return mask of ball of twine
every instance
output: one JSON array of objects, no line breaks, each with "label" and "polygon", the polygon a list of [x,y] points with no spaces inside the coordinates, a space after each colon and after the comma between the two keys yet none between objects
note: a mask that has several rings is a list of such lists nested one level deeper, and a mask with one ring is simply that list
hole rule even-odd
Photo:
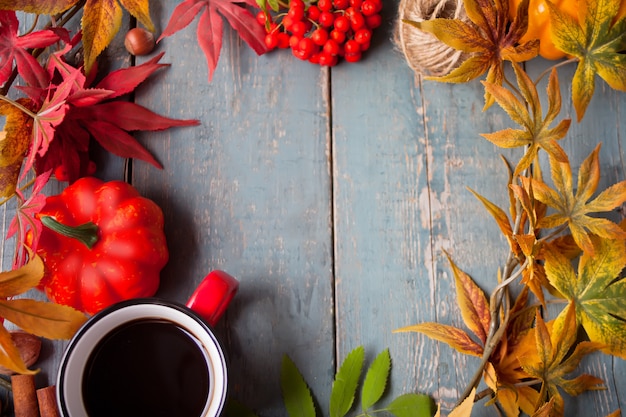
[{"label": "ball of twine", "polygon": [[409,20],[418,22],[438,18],[458,19],[469,23],[462,0],[400,0],[398,18],[395,26],[394,41],[404,55],[410,67],[417,73],[432,76],[444,76],[461,64],[467,55],[452,48],[440,41],[433,35],[402,21]]}]

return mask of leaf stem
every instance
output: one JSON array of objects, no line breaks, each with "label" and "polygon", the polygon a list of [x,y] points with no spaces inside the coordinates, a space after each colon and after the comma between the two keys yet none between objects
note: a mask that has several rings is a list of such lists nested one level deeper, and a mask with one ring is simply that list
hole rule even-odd
[{"label": "leaf stem", "polygon": [[564,224],[559,227],[551,232],[550,234],[539,239],[539,242],[544,242],[549,240],[557,236],[562,232],[568,228],[567,224]]},{"label": "leaf stem", "polygon": [[537,86],[540,81],[554,69],[557,68],[579,61],[579,59],[577,58],[570,58],[570,59],[562,61],[556,64],[551,66],[543,71],[534,82],[535,86]]},{"label": "leaf stem", "polygon": [[0,94],[0,100],[2,100],[12,105],[20,110],[26,114],[30,117],[34,119],[36,119],[37,115],[27,108],[18,102],[9,98],[6,95]]},{"label": "leaf stem", "polygon": [[[4,205],[5,204],[17,195],[17,194],[18,193],[14,192],[9,196],[4,198],[5,199],[0,200],[0,206]],[[20,191],[26,190],[28,188],[35,182],[36,178],[33,178],[20,188]]]}]

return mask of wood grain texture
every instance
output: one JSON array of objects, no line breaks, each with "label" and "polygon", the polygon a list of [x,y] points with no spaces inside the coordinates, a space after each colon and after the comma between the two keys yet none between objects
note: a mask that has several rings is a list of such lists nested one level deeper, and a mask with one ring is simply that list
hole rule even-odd
[{"label": "wood grain texture", "polygon": [[[267,415],[285,415],[278,383],[282,354],[289,354],[315,391],[325,391],[331,382],[334,370],[332,258],[328,115],[328,71],[305,63],[296,63],[287,51],[258,58],[230,29],[226,29],[220,61],[212,82],[208,83],[206,63],[196,43],[195,21],[188,28],[161,42],[158,49],[167,52],[163,60],[174,64],[137,95],[137,102],[171,117],[199,118],[201,126],[141,136],[145,144],[166,167],[162,172],[138,162],[133,169],[133,182],[142,193],[154,199],[164,209],[171,260],[164,271],[159,295],[183,302],[201,278],[212,269],[223,269],[241,280],[241,288],[218,331],[230,357],[231,393],[234,398]],[[166,19],[177,1],[155,3],[155,15]]]},{"label": "wood grain texture", "polygon": [[[202,125],[137,135],[165,167],[164,171],[134,160],[131,183],[163,208],[171,260],[163,272],[159,296],[184,303],[202,277],[212,269],[224,269],[241,280],[241,289],[217,330],[230,360],[231,396],[264,416],[286,417],[279,386],[281,355],[290,354],[314,392],[322,415],[327,415],[331,381],[337,366],[354,347],[365,345],[367,361],[389,346],[393,362],[391,385],[386,399],[409,391],[431,394],[450,411],[477,366],[477,361],[418,334],[391,332],[400,327],[429,320],[464,327],[457,306],[453,277],[444,251],[487,292],[491,292],[506,254],[506,243],[493,221],[467,187],[506,209],[507,172],[499,154],[516,163],[521,151],[502,151],[479,135],[512,126],[509,118],[496,105],[483,113],[483,89],[478,81],[460,85],[441,84],[415,76],[391,41],[398,0],[384,2],[384,25],[375,32],[372,45],[362,62],[324,69],[295,59],[287,50],[258,57],[227,27],[222,54],[212,82],[208,82],[206,63],[195,39],[196,22],[158,45],[170,67],[159,71],[138,90],[134,100],[160,114],[177,118],[197,118]],[[598,79],[595,96],[582,123],[574,123],[562,145],[571,158],[574,173],[598,142],[602,142],[600,191],[626,177],[626,95],[613,91]],[[566,399],[566,414],[601,417],[626,404],[626,362],[599,354],[586,358],[583,369],[606,380],[607,390]],[[97,153],[100,177],[111,179],[124,177],[125,161]],[[42,377],[52,382],[63,344],[44,344]],[[159,31],[163,29],[178,0],[151,2],[151,13]],[[572,66],[559,69],[564,117],[574,117],[568,83],[574,71]],[[119,44],[108,55],[120,57],[111,65],[125,66],[131,62]],[[551,64],[538,59],[527,66],[533,78]],[[496,409],[476,406],[473,417],[497,416]],[[7,229],[11,208],[3,208],[0,227]],[[624,217],[624,209],[608,214],[614,221]],[[5,266],[11,254],[1,246]]]}]

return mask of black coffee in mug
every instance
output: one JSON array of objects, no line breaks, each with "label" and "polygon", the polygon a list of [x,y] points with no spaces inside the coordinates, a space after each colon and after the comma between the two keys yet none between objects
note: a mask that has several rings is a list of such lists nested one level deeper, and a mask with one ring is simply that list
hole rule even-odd
[{"label": "black coffee in mug", "polygon": [[85,407],[90,417],[139,417],[144,416],[197,417],[202,415],[210,390],[210,375],[205,351],[200,342],[185,329],[170,321],[155,319],[138,319],[126,323],[116,328],[99,341],[88,358],[83,375],[82,389]]}]

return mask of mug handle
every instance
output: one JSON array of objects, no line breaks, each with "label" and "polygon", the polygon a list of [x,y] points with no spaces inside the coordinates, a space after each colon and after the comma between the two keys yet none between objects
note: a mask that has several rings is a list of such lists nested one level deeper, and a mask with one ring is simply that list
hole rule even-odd
[{"label": "mug handle", "polygon": [[199,285],[185,305],[199,315],[211,326],[215,326],[238,290],[239,282],[233,277],[224,271],[216,270],[210,272]]}]

